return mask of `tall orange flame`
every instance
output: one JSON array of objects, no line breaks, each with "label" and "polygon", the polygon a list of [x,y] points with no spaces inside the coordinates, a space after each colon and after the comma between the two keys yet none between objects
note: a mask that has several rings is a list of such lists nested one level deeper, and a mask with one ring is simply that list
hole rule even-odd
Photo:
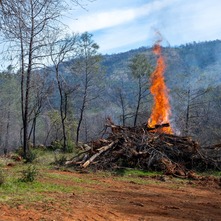
[{"label": "tall orange flame", "polygon": [[[170,109],[169,99],[168,94],[168,90],[165,83],[164,73],[166,67],[164,59],[161,52],[161,47],[159,43],[160,42],[156,43],[153,49],[153,52],[158,56],[156,69],[154,71],[151,76],[151,84],[150,91],[153,96],[154,100],[154,103],[152,111],[150,118],[148,122],[148,126],[152,128],[156,127],[156,125],[168,124],[169,125],[170,121],[169,117],[171,112]],[[155,130],[158,132],[171,134],[173,133],[172,128],[169,126],[167,127],[159,127],[159,128]]]}]

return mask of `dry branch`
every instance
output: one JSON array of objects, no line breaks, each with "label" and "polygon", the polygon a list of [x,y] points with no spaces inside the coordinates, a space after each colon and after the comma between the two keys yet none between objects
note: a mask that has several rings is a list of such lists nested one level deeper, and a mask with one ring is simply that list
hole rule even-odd
[{"label": "dry branch", "polygon": [[105,151],[111,148],[116,143],[114,142],[110,143],[109,145],[105,146],[102,147],[98,149],[99,152],[95,154],[91,157],[90,158],[90,159],[85,162],[82,166],[83,168],[87,168],[85,167],[89,166],[90,163],[94,161],[97,157]]},{"label": "dry branch", "polygon": [[[86,168],[90,166],[91,168],[109,170],[119,168],[136,168],[146,170],[157,170],[164,171],[165,174],[169,174],[178,177],[190,177],[191,173],[193,178],[195,176],[191,169],[202,169],[207,167],[208,165],[216,167],[215,162],[206,158],[204,153],[198,143],[193,140],[189,137],[184,137],[168,134],[153,132],[145,125],[133,127],[123,127],[118,125],[114,125],[112,121],[106,125],[109,130],[106,130],[106,139],[99,139],[88,143],[89,151],[81,153],[81,160],[77,157],[72,158],[72,165],[80,166],[82,168]],[[161,127],[169,125],[160,125]]]}]

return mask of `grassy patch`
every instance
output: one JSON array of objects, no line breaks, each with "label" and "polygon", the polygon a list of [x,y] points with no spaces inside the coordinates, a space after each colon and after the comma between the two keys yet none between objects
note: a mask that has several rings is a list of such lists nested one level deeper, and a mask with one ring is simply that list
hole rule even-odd
[{"label": "grassy patch", "polygon": [[50,167],[50,165],[54,163],[57,159],[66,158],[71,158],[73,155],[73,153],[65,153],[53,151],[51,151],[37,150],[39,149],[35,150],[34,151],[37,156],[35,160],[34,159],[34,163],[42,166],[43,167]]},{"label": "grassy patch", "polygon": [[0,193],[5,194],[3,193],[10,194],[19,194],[32,193],[30,194],[37,192],[37,193],[54,192],[69,192],[74,188],[66,187],[65,186],[65,185],[50,183],[46,183],[37,181],[30,183],[22,182],[18,180],[12,180],[3,184],[0,188]]},{"label": "grassy patch", "polygon": [[146,179],[143,178],[150,178],[153,176],[161,175],[163,173],[148,171],[146,171],[134,169],[124,168],[126,169],[120,169],[115,171],[115,175],[114,179],[119,181],[132,182],[138,184],[156,184],[160,182],[156,180]]},{"label": "grassy patch", "polygon": [[147,177],[151,176],[162,175],[162,172],[148,171],[134,169],[126,168],[122,168],[124,169],[119,169],[115,171],[115,173],[116,175],[125,176],[143,177]]},{"label": "grassy patch", "polygon": [[3,167],[10,163],[13,163],[14,161],[12,159],[4,157],[1,156],[0,159],[0,167]]},{"label": "grassy patch", "polygon": [[79,185],[79,183],[90,184],[101,184],[103,183],[98,180],[94,180],[87,178],[83,177],[83,176],[80,178],[75,176],[70,173],[71,174],[66,174],[52,173],[48,173],[44,175],[52,179],[66,180],[74,183],[78,183]]},{"label": "grassy patch", "polygon": [[[22,172],[26,171],[30,166],[30,164],[26,165],[21,163],[14,167],[2,169],[5,180],[0,187],[0,201],[9,204],[17,203],[15,204],[23,203],[25,204],[29,202],[44,201],[48,199],[47,195],[51,196],[55,198],[62,193],[70,193],[74,191],[81,192],[85,190],[80,186],[70,185],[72,186],[66,186],[66,183],[58,183],[52,179],[46,179],[49,173],[45,172],[45,168],[41,168],[39,175],[40,179],[38,178],[34,179],[33,182],[21,182],[23,173]],[[61,179],[65,177],[57,177]]]},{"label": "grassy patch", "polygon": [[156,184],[160,183],[159,181],[155,180],[147,179],[143,179],[142,177],[138,177],[122,176],[124,177],[120,176],[122,177],[117,176],[119,177],[114,177],[114,180],[128,182],[136,184],[144,185],[151,184]]},{"label": "grassy patch", "polygon": [[212,176],[221,177],[221,171],[213,170],[208,170],[208,171],[201,173],[198,175],[207,176]]}]

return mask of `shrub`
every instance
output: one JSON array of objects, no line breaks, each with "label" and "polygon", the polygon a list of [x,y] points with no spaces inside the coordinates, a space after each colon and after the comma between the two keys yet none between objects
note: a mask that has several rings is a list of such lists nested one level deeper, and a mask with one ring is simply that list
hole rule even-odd
[{"label": "shrub", "polygon": [[26,159],[25,157],[25,162],[28,163],[32,163],[37,157],[37,153],[35,151],[31,150],[27,153]]},{"label": "shrub", "polygon": [[2,170],[0,168],[0,186],[5,182],[5,178]]},{"label": "shrub", "polygon": [[33,182],[36,178],[38,174],[38,172],[35,166],[34,165],[30,165],[28,168],[22,171],[22,176],[19,180],[19,181],[24,182]]},{"label": "shrub", "polygon": [[76,148],[75,145],[75,143],[73,141],[69,140],[68,139],[66,152],[69,153],[73,153],[75,148]]},{"label": "shrub", "polygon": [[63,148],[62,142],[57,140],[56,140],[52,142],[50,148],[50,149],[54,151],[57,150],[62,150]]},{"label": "shrub", "polygon": [[19,147],[16,151],[17,154],[23,158],[24,158],[26,163],[31,163],[37,158],[37,154],[35,150],[31,149],[30,148],[26,155],[26,158],[24,155],[23,147]]},{"label": "shrub", "polygon": [[67,160],[67,157],[63,155],[57,155],[55,152],[55,159],[53,164],[56,165],[63,166]]}]

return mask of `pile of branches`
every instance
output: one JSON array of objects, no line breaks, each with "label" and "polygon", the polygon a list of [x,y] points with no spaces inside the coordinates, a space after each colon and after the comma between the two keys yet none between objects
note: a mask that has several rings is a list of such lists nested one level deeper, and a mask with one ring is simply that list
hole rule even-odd
[{"label": "pile of branches", "polygon": [[203,163],[204,158],[200,151],[200,147],[198,143],[194,141],[189,137],[182,137],[174,135],[156,132],[158,128],[168,126],[167,124],[163,125],[156,125],[155,128],[148,128],[146,125],[134,127],[124,127],[115,125],[110,121],[107,125],[106,135],[108,134],[107,138],[102,138],[83,145],[82,146],[82,151],[64,164],[84,168],[90,167],[94,169],[113,170],[120,168],[136,168],[144,170],[164,171],[165,174],[170,174],[175,176],[188,177],[194,176],[192,169],[196,168],[199,164],[199,162]]},{"label": "pile of branches", "polygon": [[204,157],[205,160],[203,160],[209,162],[205,165],[210,169],[211,165],[211,160],[212,162],[212,164],[214,169],[218,169],[221,170],[221,144],[214,144],[216,145],[205,146],[207,147],[202,147],[201,152]]}]

